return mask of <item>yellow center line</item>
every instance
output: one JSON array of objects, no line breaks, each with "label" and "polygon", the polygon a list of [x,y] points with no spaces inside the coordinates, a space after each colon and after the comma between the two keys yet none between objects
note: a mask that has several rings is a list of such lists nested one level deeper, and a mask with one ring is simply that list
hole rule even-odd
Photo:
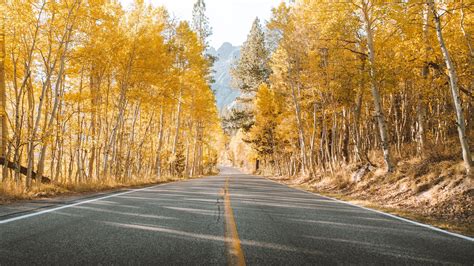
[{"label": "yellow center line", "polygon": [[233,212],[231,205],[230,199],[229,184],[229,178],[227,178],[225,183],[224,192],[225,221],[225,233],[226,245],[228,264],[231,265],[246,266],[244,255],[241,247],[240,240],[238,234]]}]

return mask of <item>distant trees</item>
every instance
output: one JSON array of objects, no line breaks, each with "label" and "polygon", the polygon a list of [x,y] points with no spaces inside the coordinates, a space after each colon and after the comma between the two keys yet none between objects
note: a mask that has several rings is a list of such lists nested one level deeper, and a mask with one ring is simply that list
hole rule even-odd
[{"label": "distant trees", "polygon": [[4,83],[6,90],[6,112],[9,131],[6,137],[6,149],[0,161],[10,169],[4,169],[4,181],[14,180],[18,186],[29,188],[37,177],[46,176],[54,182],[73,184],[78,183],[114,181],[124,182],[150,176],[177,175],[199,175],[208,172],[216,163],[218,148],[212,145],[221,134],[214,98],[208,82],[210,62],[204,55],[205,46],[198,34],[185,22],[176,23],[169,19],[167,11],[162,8],[153,8],[140,1],[134,3],[132,10],[126,12],[115,2],[98,0],[86,1],[75,0],[59,1],[7,1],[5,5],[5,53],[5,82],[0,82],[0,94]]},{"label": "distant trees", "polygon": [[[472,4],[465,1],[438,2],[434,1],[409,1],[393,3],[367,0],[355,1],[321,1],[303,0],[289,5],[283,4],[273,10],[273,15],[267,26],[272,35],[273,47],[269,62],[269,80],[259,80],[261,86],[254,103],[255,124],[249,128],[247,136],[267,170],[281,174],[294,175],[298,174],[315,175],[320,171],[333,171],[348,163],[362,163],[373,164],[368,153],[375,151],[383,158],[388,171],[395,171],[397,160],[404,156],[429,156],[434,148],[458,149],[465,163],[467,173],[472,171],[471,146],[473,122],[472,71],[472,41],[473,27]],[[245,90],[250,83],[240,79],[241,88]],[[452,145],[456,130],[459,136],[458,145]]]},{"label": "distant trees", "polygon": [[192,27],[193,31],[197,33],[198,37],[201,41],[204,46],[208,46],[207,39],[207,38],[211,36],[212,32],[212,28],[210,25],[209,20],[206,14],[206,5],[204,0],[196,0],[193,7],[192,18]]}]

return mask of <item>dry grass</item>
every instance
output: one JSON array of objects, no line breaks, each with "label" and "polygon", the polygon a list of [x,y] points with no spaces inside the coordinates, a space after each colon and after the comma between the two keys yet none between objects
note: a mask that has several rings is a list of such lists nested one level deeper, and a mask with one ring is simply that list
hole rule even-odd
[{"label": "dry grass", "polygon": [[[133,177],[129,180],[124,181],[120,181],[116,178],[112,177],[107,177],[97,180],[81,183],[57,183],[53,182],[49,184],[33,184],[30,190],[25,189],[23,184],[17,184],[12,180],[8,180],[0,183],[0,204],[6,204],[17,201],[34,199],[39,198],[46,198],[64,195],[76,195],[80,194],[102,192],[118,190],[128,188],[142,187],[152,185],[179,181],[189,179],[201,178],[203,176],[187,177],[172,177],[166,176],[161,178],[153,177]],[[219,170],[215,167],[209,170],[211,171],[205,176],[218,174]]]},{"label": "dry grass", "polygon": [[0,183],[0,204],[4,204],[22,200],[29,200],[37,198],[45,198],[63,195],[70,195],[108,191],[119,190],[118,189],[139,187],[156,184],[165,183],[183,180],[183,178],[169,177],[164,177],[160,179],[149,177],[151,178],[146,178],[136,179],[124,182],[119,182],[112,178],[108,178],[103,181],[98,181],[86,183],[72,184],[61,184],[59,183],[43,184],[38,185],[34,184],[30,190],[26,191],[22,185],[18,185],[14,182],[10,181]]},{"label": "dry grass", "polygon": [[[416,207],[412,208],[390,207],[380,203],[382,201],[376,201],[369,196],[363,197],[361,195],[355,196],[348,194],[335,192],[321,191],[316,189],[312,186],[306,184],[298,185],[291,184],[291,186],[301,189],[313,192],[329,197],[345,201],[357,205],[366,207],[388,213],[401,217],[427,224],[429,224],[442,229],[474,237],[474,227],[472,221],[469,217],[463,217],[466,219],[454,219],[451,217],[446,217],[435,215],[424,212],[420,212],[420,209]],[[272,180],[278,181],[282,183],[289,184],[289,182],[283,179],[276,179],[272,178]],[[474,189],[471,189],[469,193],[474,197]]]},{"label": "dry grass", "polygon": [[383,157],[380,151],[370,152],[369,157],[379,167],[367,172],[357,181],[352,178],[354,174],[362,168],[364,164],[353,164],[342,167],[333,173],[318,173],[316,178],[302,186],[294,180],[290,181],[284,181],[285,184],[296,185],[301,188],[371,207],[422,222],[431,224],[438,227],[474,236],[474,177],[467,176],[461,160],[460,151],[449,148],[459,146],[454,143],[442,145],[431,145],[422,158],[414,156],[415,147],[402,147],[403,153],[396,156],[397,167],[395,173],[387,173],[383,166]]},{"label": "dry grass", "polygon": [[442,229],[470,236],[474,236],[474,227],[470,223],[463,221],[455,221],[442,219],[438,217],[434,216],[427,216],[413,210],[406,210],[398,208],[388,207],[366,200],[360,200],[338,194],[324,193],[320,193],[326,196],[349,202],[356,205],[362,206],[373,209],[392,214],[397,216],[406,218],[410,220],[417,221],[422,223],[429,224]]}]

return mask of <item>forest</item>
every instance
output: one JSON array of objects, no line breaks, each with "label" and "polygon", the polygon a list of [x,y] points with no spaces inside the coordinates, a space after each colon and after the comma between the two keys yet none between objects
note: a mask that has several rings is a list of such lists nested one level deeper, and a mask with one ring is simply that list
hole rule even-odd
[{"label": "forest", "polygon": [[211,59],[205,53],[207,32],[200,20],[199,6],[195,7],[194,20],[190,23],[172,18],[164,7],[154,7],[137,0],[129,10],[125,10],[118,1],[96,0],[76,0],[58,1],[41,0],[37,1],[1,1],[0,70],[0,95],[1,133],[0,158],[2,166],[2,188],[3,192],[37,190],[43,182],[71,186],[86,184],[130,184],[163,177],[197,176],[214,172],[217,161],[217,147],[222,135],[213,93],[209,88]]},{"label": "forest", "polygon": [[[231,70],[233,87],[241,92],[228,114],[218,114],[211,85],[214,77],[211,69],[215,58],[208,54],[208,39],[212,32],[203,0],[196,1],[191,22],[177,20],[164,8],[137,1],[127,10],[118,1],[94,0],[40,1],[3,1],[0,42],[0,100],[1,140],[0,144],[1,190],[24,192],[41,189],[41,184],[52,184],[64,187],[95,186],[143,183],[174,177],[184,178],[216,173],[218,164],[231,163],[248,171],[271,176],[296,177],[312,180],[331,178],[344,186],[369,174],[386,173],[393,184],[407,176],[411,176],[413,191],[424,191],[446,179],[465,184],[473,172],[472,143],[474,131],[474,50],[472,41],[474,4],[469,1],[331,1],[303,0],[283,2],[274,8],[268,21],[255,20],[240,55]],[[427,180],[415,178],[434,172]]]},{"label": "forest", "polygon": [[[271,19],[263,25],[257,19],[242,49],[242,54],[232,71],[235,85],[243,92],[238,106],[224,121],[225,130],[237,135],[241,142],[233,141],[229,157],[239,166],[270,175],[320,177],[328,173],[334,173],[348,165],[384,169],[389,173],[396,173],[398,163],[415,157],[429,164],[452,159],[454,165],[461,160],[464,175],[473,172],[472,148],[474,137],[474,55],[472,35],[474,31],[474,4],[469,1],[333,1],[302,0],[289,4],[283,3],[274,9]],[[243,158],[253,158],[249,164]]]}]

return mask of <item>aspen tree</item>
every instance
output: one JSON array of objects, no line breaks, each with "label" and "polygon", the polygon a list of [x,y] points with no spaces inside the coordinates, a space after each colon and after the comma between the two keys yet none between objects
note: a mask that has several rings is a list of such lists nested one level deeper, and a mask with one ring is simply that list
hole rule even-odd
[{"label": "aspen tree", "polygon": [[7,126],[6,97],[5,74],[5,61],[6,57],[5,50],[5,39],[6,7],[6,1],[0,1],[0,13],[2,14],[0,18],[0,124],[1,128],[0,133],[0,158],[4,160],[3,164],[5,165],[2,171],[2,180],[6,179],[7,175],[7,165],[6,150],[8,133]]},{"label": "aspen tree", "polygon": [[[271,73],[268,83],[270,89],[278,93],[286,104],[278,116],[279,125],[275,129],[276,140],[272,147],[278,155],[273,171],[296,176],[304,172],[304,162],[308,165],[307,170],[316,173],[320,171],[333,171],[344,164],[364,162],[363,168],[377,165],[370,160],[379,160],[368,154],[379,149],[388,171],[394,171],[394,162],[390,147],[392,143],[400,159],[414,155],[433,156],[437,149],[452,152],[455,147],[447,146],[453,137],[452,132],[461,128],[463,123],[454,123],[450,109],[456,109],[456,121],[460,121],[460,115],[473,115],[469,105],[473,99],[470,92],[472,84],[472,60],[470,54],[471,12],[465,2],[450,2],[441,4],[447,12],[443,13],[443,31],[438,30],[438,35],[430,34],[437,26],[433,21],[433,12],[426,2],[414,5],[409,2],[385,3],[370,1],[331,2],[308,0],[303,0],[287,5],[283,4],[274,10],[272,18],[267,25],[272,35]],[[254,151],[265,150],[265,135],[253,134]],[[463,152],[463,158],[467,158],[469,133],[465,124],[464,140],[460,147]],[[432,49],[431,43],[441,35],[444,39],[444,46],[441,50]],[[453,93],[453,81],[457,81],[457,97],[454,106],[449,100],[449,92]],[[418,149],[403,149],[412,144],[417,145]],[[461,104],[468,107],[462,111]],[[254,143],[262,143],[261,148]]]},{"label": "aspen tree", "polygon": [[372,13],[375,7],[374,3],[370,0],[362,0],[360,4],[360,9],[365,28],[364,29],[367,36],[367,47],[369,62],[369,69],[371,88],[375,109],[377,122],[378,124],[384,158],[388,173],[389,172],[393,172],[394,168],[393,161],[390,149],[389,139],[385,116],[382,105],[382,101],[378,84],[378,77],[375,54],[374,39],[374,23],[375,19]]},{"label": "aspen tree", "polygon": [[452,60],[450,53],[447,48],[443,35],[440,15],[433,0],[428,0],[428,5],[433,15],[435,24],[436,31],[439,43],[449,75],[450,85],[451,92],[455,108],[456,114],[456,124],[458,132],[460,142],[462,150],[462,155],[467,173],[471,173],[473,165],[472,158],[466,133],[465,121],[464,114],[460,97],[459,93],[457,72]]}]

